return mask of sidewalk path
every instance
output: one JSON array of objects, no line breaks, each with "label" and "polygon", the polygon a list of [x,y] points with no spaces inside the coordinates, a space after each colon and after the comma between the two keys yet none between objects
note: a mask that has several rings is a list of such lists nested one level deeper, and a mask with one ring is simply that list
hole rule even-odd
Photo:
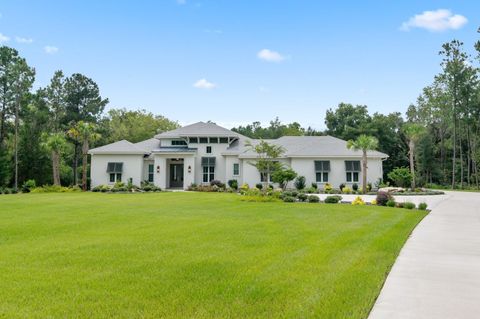
[{"label": "sidewalk path", "polygon": [[447,192],[447,198],[433,207],[433,209],[416,228],[401,251],[370,314],[369,319],[398,318],[404,319],[443,318],[480,318],[480,193],[454,192]]}]

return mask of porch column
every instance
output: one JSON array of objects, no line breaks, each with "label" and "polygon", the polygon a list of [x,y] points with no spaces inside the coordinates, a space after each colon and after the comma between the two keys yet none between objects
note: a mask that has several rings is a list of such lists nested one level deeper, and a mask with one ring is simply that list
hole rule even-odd
[{"label": "porch column", "polygon": [[167,175],[167,167],[166,163],[167,161],[165,157],[160,157],[162,156],[155,155],[154,160],[154,184],[162,189],[165,189],[167,184],[166,185]]},{"label": "porch column", "polygon": [[186,189],[193,183],[195,183],[195,158],[192,156],[188,156],[184,157],[184,186],[183,184],[184,189]]}]

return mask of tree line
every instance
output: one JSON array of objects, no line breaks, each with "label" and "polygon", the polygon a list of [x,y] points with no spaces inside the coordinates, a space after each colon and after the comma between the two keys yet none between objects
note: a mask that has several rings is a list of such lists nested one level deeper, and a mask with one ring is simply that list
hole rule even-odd
[{"label": "tree line", "polygon": [[112,109],[104,112],[109,101],[101,95],[99,87],[95,81],[79,72],[66,77],[62,71],[55,72],[49,84],[36,90],[32,89],[35,78],[35,69],[13,48],[2,46],[0,50],[0,187],[11,187],[16,188],[28,179],[33,179],[40,185],[48,184],[77,185],[81,182],[83,189],[87,187],[88,160],[87,155],[88,149],[93,145],[101,145],[124,139],[135,142],[150,138],[156,133],[177,128],[179,123],[143,110]]}]

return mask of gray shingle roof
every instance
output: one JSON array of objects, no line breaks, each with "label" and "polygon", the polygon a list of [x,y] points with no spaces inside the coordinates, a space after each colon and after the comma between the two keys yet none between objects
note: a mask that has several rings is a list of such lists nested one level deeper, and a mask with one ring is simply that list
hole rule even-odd
[{"label": "gray shingle roof", "polygon": [[152,150],[160,147],[160,141],[156,138],[152,138],[133,144],[137,147],[144,150],[148,153],[152,151]]},{"label": "gray shingle roof", "polygon": [[156,135],[155,138],[171,138],[191,136],[217,136],[238,137],[242,137],[242,135],[212,123],[198,122],[193,124],[181,127],[171,131],[161,133]]},{"label": "gray shingle roof", "polygon": [[117,142],[109,144],[89,150],[89,154],[146,154],[150,152],[145,150],[126,140],[122,140]]},{"label": "gray shingle roof", "polygon": [[[265,140],[269,143],[281,146],[285,149],[284,157],[362,157],[362,151],[356,151],[347,148],[347,142],[343,140],[330,136],[285,136],[275,140]],[[232,149],[227,150],[226,154],[239,154],[240,157],[247,158],[255,157],[257,155],[245,146],[245,141],[241,141],[236,145],[232,145]],[[389,155],[376,151],[370,151],[366,153],[370,157],[385,158]],[[259,143],[260,140],[251,140],[252,144]]]}]

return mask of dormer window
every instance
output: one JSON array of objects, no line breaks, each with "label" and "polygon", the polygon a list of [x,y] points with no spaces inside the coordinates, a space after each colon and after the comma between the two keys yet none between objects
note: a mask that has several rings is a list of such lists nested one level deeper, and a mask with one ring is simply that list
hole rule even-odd
[{"label": "dormer window", "polygon": [[171,143],[172,146],[185,146],[188,144],[183,140],[172,140]]},{"label": "dormer window", "polygon": [[208,143],[208,138],[206,137],[200,137],[199,139],[199,143],[205,144]]},{"label": "dormer window", "polygon": [[228,138],[226,137],[220,137],[219,139],[219,143],[226,144],[228,144]]},{"label": "dormer window", "polygon": [[189,143],[198,143],[198,138],[196,137],[189,137]]},{"label": "dormer window", "polygon": [[218,143],[218,137],[210,137],[210,143]]}]

